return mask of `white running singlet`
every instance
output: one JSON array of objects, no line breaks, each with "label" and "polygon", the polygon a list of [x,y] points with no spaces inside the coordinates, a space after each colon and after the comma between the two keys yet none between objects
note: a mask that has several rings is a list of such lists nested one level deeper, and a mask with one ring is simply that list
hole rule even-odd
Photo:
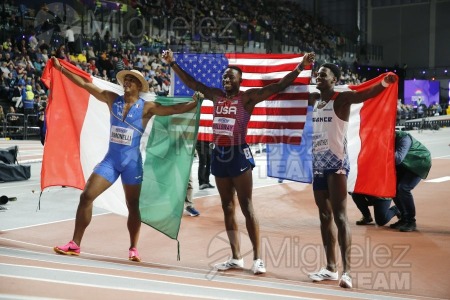
[{"label": "white running singlet", "polygon": [[347,148],[347,142],[346,133],[347,135],[348,122],[340,119],[336,114],[334,110],[334,104],[337,94],[335,94],[329,102],[323,108],[318,108],[319,102],[321,101],[316,101],[313,111],[313,165],[313,170],[319,170],[336,169],[341,170],[345,169],[348,172],[350,168],[349,164]]}]

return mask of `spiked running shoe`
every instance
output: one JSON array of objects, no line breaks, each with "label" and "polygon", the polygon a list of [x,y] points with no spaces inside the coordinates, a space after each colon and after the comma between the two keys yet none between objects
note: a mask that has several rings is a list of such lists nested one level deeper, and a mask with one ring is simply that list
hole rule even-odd
[{"label": "spiked running shoe", "polygon": [[223,271],[231,269],[242,269],[244,265],[244,263],[243,258],[239,259],[234,259],[232,258],[227,261],[222,263],[216,264],[214,266],[215,269],[221,271]]},{"label": "spiked running shoe", "polygon": [[129,249],[129,259],[130,261],[141,262],[141,261],[137,248],[134,247]]},{"label": "spiked running shoe", "polygon": [[263,274],[266,273],[266,269],[263,260],[259,259],[255,259],[253,263],[252,270],[255,275]]},{"label": "spiked running shoe", "polygon": [[352,288],[352,280],[351,276],[347,273],[345,273],[347,272],[343,273],[339,282],[339,286],[343,288]]},{"label": "spiked running shoe", "polygon": [[74,241],[70,241],[70,242],[63,246],[56,246],[53,248],[56,253],[66,255],[72,255],[79,256],[80,254],[80,248]]},{"label": "spiked running shoe", "polygon": [[332,272],[325,268],[320,268],[322,269],[318,272],[308,274],[309,278],[317,282],[325,280],[338,280],[338,271],[334,272]]}]

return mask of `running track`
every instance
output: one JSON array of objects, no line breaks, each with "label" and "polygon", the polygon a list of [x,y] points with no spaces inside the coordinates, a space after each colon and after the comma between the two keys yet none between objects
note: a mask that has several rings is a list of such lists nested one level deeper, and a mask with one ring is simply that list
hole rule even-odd
[{"label": "running track", "polygon": [[[264,258],[268,266],[268,274],[254,277],[249,269],[251,262],[251,249],[245,229],[245,223],[241,213],[237,213],[242,236],[242,251],[246,265],[244,269],[225,273],[216,273],[210,268],[213,264],[226,258],[229,253],[226,235],[223,230],[223,218],[216,190],[210,190],[207,195],[197,193],[196,205],[201,214],[198,218],[184,217],[180,229],[181,260],[177,261],[177,243],[147,226],[142,226],[139,249],[144,262],[134,263],[127,261],[128,235],[124,217],[97,210],[84,238],[81,257],[70,257],[53,254],[52,246],[69,241],[73,228],[73,218],[79,192],[71,189],[54,188],[44,193],[40,211],[36,211],[37,195],[32,190],[39,190],[39,162],[31,163],[33,176],[29,181],[0,184],[0,194],[15,195],[19,199],[4,206],[9,209],[0,213],[0,299],[125,299],[353,299],[450,299],[450,261],[450,224],[448,220],[450,192],[450,130],[445,128],[438,132],[428,132],[419,136],[432,151],[434,159],[431,175],[414,190],[419,232],[401,233],[384,227],[353,225],[360,216],[354,204],[348,201],[348,208],[353,240],[352,272],[355,288],[350,291],[339,288],[336,282],[311,283],[306,274],[317,269],[324,264],[317,213],[310,186],[294,183],[279,184],[257,178],[255,182],[254,201],[260,223]],[[12,144],[19,144],[21,161],[40,161],[43,147],[36,142],[0,141],[2,148]]]}]

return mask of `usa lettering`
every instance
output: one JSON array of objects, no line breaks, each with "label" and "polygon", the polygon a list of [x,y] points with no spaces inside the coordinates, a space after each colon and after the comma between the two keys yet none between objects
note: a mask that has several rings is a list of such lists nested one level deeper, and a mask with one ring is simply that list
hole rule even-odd
[{"label": "usa lettering", "polygon": [[328,122],[332,122],[332,117],[313,117],[312,120],[314,122],[324,122],[322,123]]},{"label": "usa lettering", "polygon": [[225,106],[217,106],[216,109],[216,114],[232,114],[236,115],[237,113],[237,108],[234,106],[229,106],[231,107]]}]

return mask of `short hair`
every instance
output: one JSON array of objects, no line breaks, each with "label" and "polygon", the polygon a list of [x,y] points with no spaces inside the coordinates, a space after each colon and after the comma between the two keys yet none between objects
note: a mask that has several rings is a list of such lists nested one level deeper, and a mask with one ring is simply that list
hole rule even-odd
[{"label": "short hair", "polygon": [[341,76],[341,72],[338,66],[332,63],[325,63],[320,66],[323,67],[330,69],[331,71],[337,79],[338,80],[339,80]]},{"label": "short hair", "polygon": [[239,67],[235,66],[229,66],[226,68],[237,70],[241,77],[242,77],[243,72],[242,71]]}]

